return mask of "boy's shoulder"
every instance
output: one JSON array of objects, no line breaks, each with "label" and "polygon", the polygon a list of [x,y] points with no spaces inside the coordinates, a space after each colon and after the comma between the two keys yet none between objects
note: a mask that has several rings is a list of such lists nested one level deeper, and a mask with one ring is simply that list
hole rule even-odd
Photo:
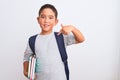
[{"label": "boy's shoulder", "polygon": [[29,39],[37,36],[39,34],[35,34],[30,36],[29,35]]},{"label": "boy's shoulder", "polygon": [[35,41],[38,34],[35,34],[29,37],[29,44],[31,41]]}]

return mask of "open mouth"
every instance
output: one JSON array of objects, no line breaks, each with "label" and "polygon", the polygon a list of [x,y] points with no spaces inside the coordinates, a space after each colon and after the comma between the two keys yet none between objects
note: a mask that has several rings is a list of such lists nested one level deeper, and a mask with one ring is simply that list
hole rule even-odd
[{"label": "open mouth", "polygon": [[46,28],[50,26],[48,24],[44,24],[45,29]]}]

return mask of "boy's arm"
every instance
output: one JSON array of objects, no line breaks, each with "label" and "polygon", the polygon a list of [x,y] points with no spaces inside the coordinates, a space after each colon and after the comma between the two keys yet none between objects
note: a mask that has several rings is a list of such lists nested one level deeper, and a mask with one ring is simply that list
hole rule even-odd
[{"label": "boy's arm", "polygon": [[76,43],[80,43],[84,41],[85,40],[83,35],[82,34],[78,29],[73,26],[70,27],[74,27],[73,28],[72,32],[75,38],[76,42]]},{"label": "boy's arm", "polygon": [[85,40],[83,35],[82,34],[78,29],[71,25],[64,25],[66,26],[61,25],[62,29],[59,31],[58,35],[62,33],[66,35],[70,33],[71,32],[72,32],[75,38],[76,42],[76,43],[80,43],[84,41]]},{"label": "boy's arm", "polygon": [[28,69],[29,61],[25,61],[23,64],[23,69],[24,67],[23,72],[26,77],[28,77]]}]

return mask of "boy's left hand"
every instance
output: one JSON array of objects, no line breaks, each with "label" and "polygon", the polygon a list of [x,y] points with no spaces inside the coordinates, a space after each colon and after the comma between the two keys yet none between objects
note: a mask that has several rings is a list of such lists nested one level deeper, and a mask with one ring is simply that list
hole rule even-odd
[{"label": "boy's left hand", "polygon": [[74,26],[70,25],[65,25],[64,27],[61,23],[61,29],[58,33],[59,36],[61,33],[62,33],[66,35],[73,31],[74,30]]}]

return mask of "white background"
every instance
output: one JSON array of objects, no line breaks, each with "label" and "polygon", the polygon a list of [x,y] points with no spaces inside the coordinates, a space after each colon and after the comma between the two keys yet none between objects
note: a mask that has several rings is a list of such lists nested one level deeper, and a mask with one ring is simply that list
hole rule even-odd
[{"label": "white background", "polygon": [[58,0],[6,0],[0,0],[0,80],[28,80],[24,77],[23,72],[23,54],[27,44],[28,37],[34,34],[39,33],[40,29],[38,24],[36,18],[38,15],[38,11],[41,6],[45,3],[49,3],[54,4],[57,9],[59,13],[59,22],[55,28],[53,29],[55,30],[60,30],[60,26],[61,22],[63,25],[71,24],[75,26],[82,32],[85,37],[86,41],[80,44],[68,47],[69,64],[70,70],[70,76],[71,80],[120,80],[119,75],[119,71],[120,57],[119,52],[120,54],[120,37],[119,33],[120,27],[120,11],[119,0]]}]

